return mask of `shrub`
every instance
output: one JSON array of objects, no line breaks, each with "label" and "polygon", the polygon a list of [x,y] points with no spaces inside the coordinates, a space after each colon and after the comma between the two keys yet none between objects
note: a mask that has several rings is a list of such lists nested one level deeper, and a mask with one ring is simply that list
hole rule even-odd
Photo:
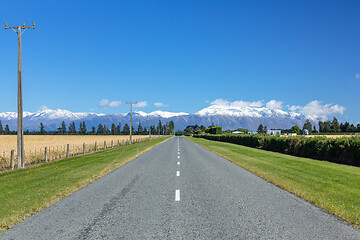
[{"label": "shrub", "polygon": [[344,137],[335,139],[323,137],[305,138],[307,137],[282,137],[278,136],[254,135],[234,135],[230,134],[224,135],[220,135],[212,133],[218,131],[210,129],[210,134],[199,134],[194,136],[216,141],[226,142],[257,148],[299,156],[331,161],[333,162],[351,165],[360,166],[360,137]]}]

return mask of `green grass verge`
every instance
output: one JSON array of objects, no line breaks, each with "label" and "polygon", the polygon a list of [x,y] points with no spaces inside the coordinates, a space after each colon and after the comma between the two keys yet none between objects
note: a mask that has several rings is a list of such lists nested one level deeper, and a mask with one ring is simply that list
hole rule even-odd
[{"label": "green grass verge", "polygon": [[360,168],[328,162],[299,157],[242,146],[234,144],[214,141],[198,138],[186,138],[233,162],[247,170],[278,186],[292,193],[341,218],[360,229]]},{"label": "green grass verge", "polygon": [[86,155],[65,159],[28,168],[4,172],[0,174],[0,232],[5,230],[37,212],[51,205],[66,196],[78,190],[88,184],[132,160],[169,138],[160,138],[140,143],[111,149]]}]

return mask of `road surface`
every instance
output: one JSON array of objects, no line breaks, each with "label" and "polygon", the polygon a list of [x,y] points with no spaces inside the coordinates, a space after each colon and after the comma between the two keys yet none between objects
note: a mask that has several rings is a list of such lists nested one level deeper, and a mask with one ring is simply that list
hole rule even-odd
[{"label": "road surface", "polygon": [[246,171],[240,167],[181,137],[174,137],[145,154],[42,211],[23,221],[0,235],[0,239],[196,239],[360,239],[360,231],[334,216]]}]

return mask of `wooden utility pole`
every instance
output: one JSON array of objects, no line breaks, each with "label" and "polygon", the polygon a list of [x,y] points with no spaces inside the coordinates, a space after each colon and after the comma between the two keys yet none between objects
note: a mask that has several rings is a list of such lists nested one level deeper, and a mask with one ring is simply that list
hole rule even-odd
[{"label": "wooden utility pole", "polygon": [[[34,22],[32,27],[26,27],[24,22],[22,26],[12,27],[8,27],[6,22],[5,25],[5,29],[13,29],[18,35],[18,108],[17,129],[17,164],[18,168],[23,168],[25,163],[24,154],[24,146],[23,125],[23,111],[22,90],[22,69],[21,48],[21,35],[28,29],[35,29],[35,24]],[[23,31],[21,30],[24,29]]]},{"label": "wooden utility pole", "polygon": [[137,104],[137,102],[126,102],[126,104],[130,104],[131,107],[130,112],[130,144],[132,144],[132,106],[133,104]]},{"label": "wooden utility pole", "polygon": [[151,140],[151,128],[150,115],[149,116],[149,140]]}]

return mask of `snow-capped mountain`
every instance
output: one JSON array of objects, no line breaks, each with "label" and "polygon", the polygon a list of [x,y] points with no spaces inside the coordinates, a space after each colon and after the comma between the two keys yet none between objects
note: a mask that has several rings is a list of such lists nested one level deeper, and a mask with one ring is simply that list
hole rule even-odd
[{"label": "snow-capped mountain", "polygon": [[[278,109],[271,109],[264,107],[240,107],[212,105],[195,113],[191,113],[179,112],[180,113],[161,111],[155,111],[150,113],[146,113],[142,111],[137,111],[133,112],[133,123],[135,128],[140,121],[143,126],[148,126],[149,116],[152,125],[156,125],[160,119],[163,122],[174,121],[176,129],[183,130],[186,126],[195,124],[207,126],[213,124],[221,126],[225,129],[247,128],[251,130],[256,130],[260,123],[270,128],[289,128],[294,125],[302,127],[307,117],[301,114],[293,112],[288,112]],[[34,113],[24,112],[24,129],[35,130],[39,129],[40,122],[44,124],[46,130],[56,130],[64,120],[67,126],[73,120],[78,128],[80,122],[85,121],[88,129],[90,130],[92,126],[97,127],[99,123],[106,124],[109,128],[112,123],[124,125],[130,121],[130,113],[110,114],[102,114],[86,112],[78,113],[74,113],[67,110],[56,109],[58,110],[45,109]],[[8,124],[11,130],[16,130],[17,113],[13,112],[0,113],[0,119],[3,125]],[[316,119],[312,119],[315,124]]]}]

